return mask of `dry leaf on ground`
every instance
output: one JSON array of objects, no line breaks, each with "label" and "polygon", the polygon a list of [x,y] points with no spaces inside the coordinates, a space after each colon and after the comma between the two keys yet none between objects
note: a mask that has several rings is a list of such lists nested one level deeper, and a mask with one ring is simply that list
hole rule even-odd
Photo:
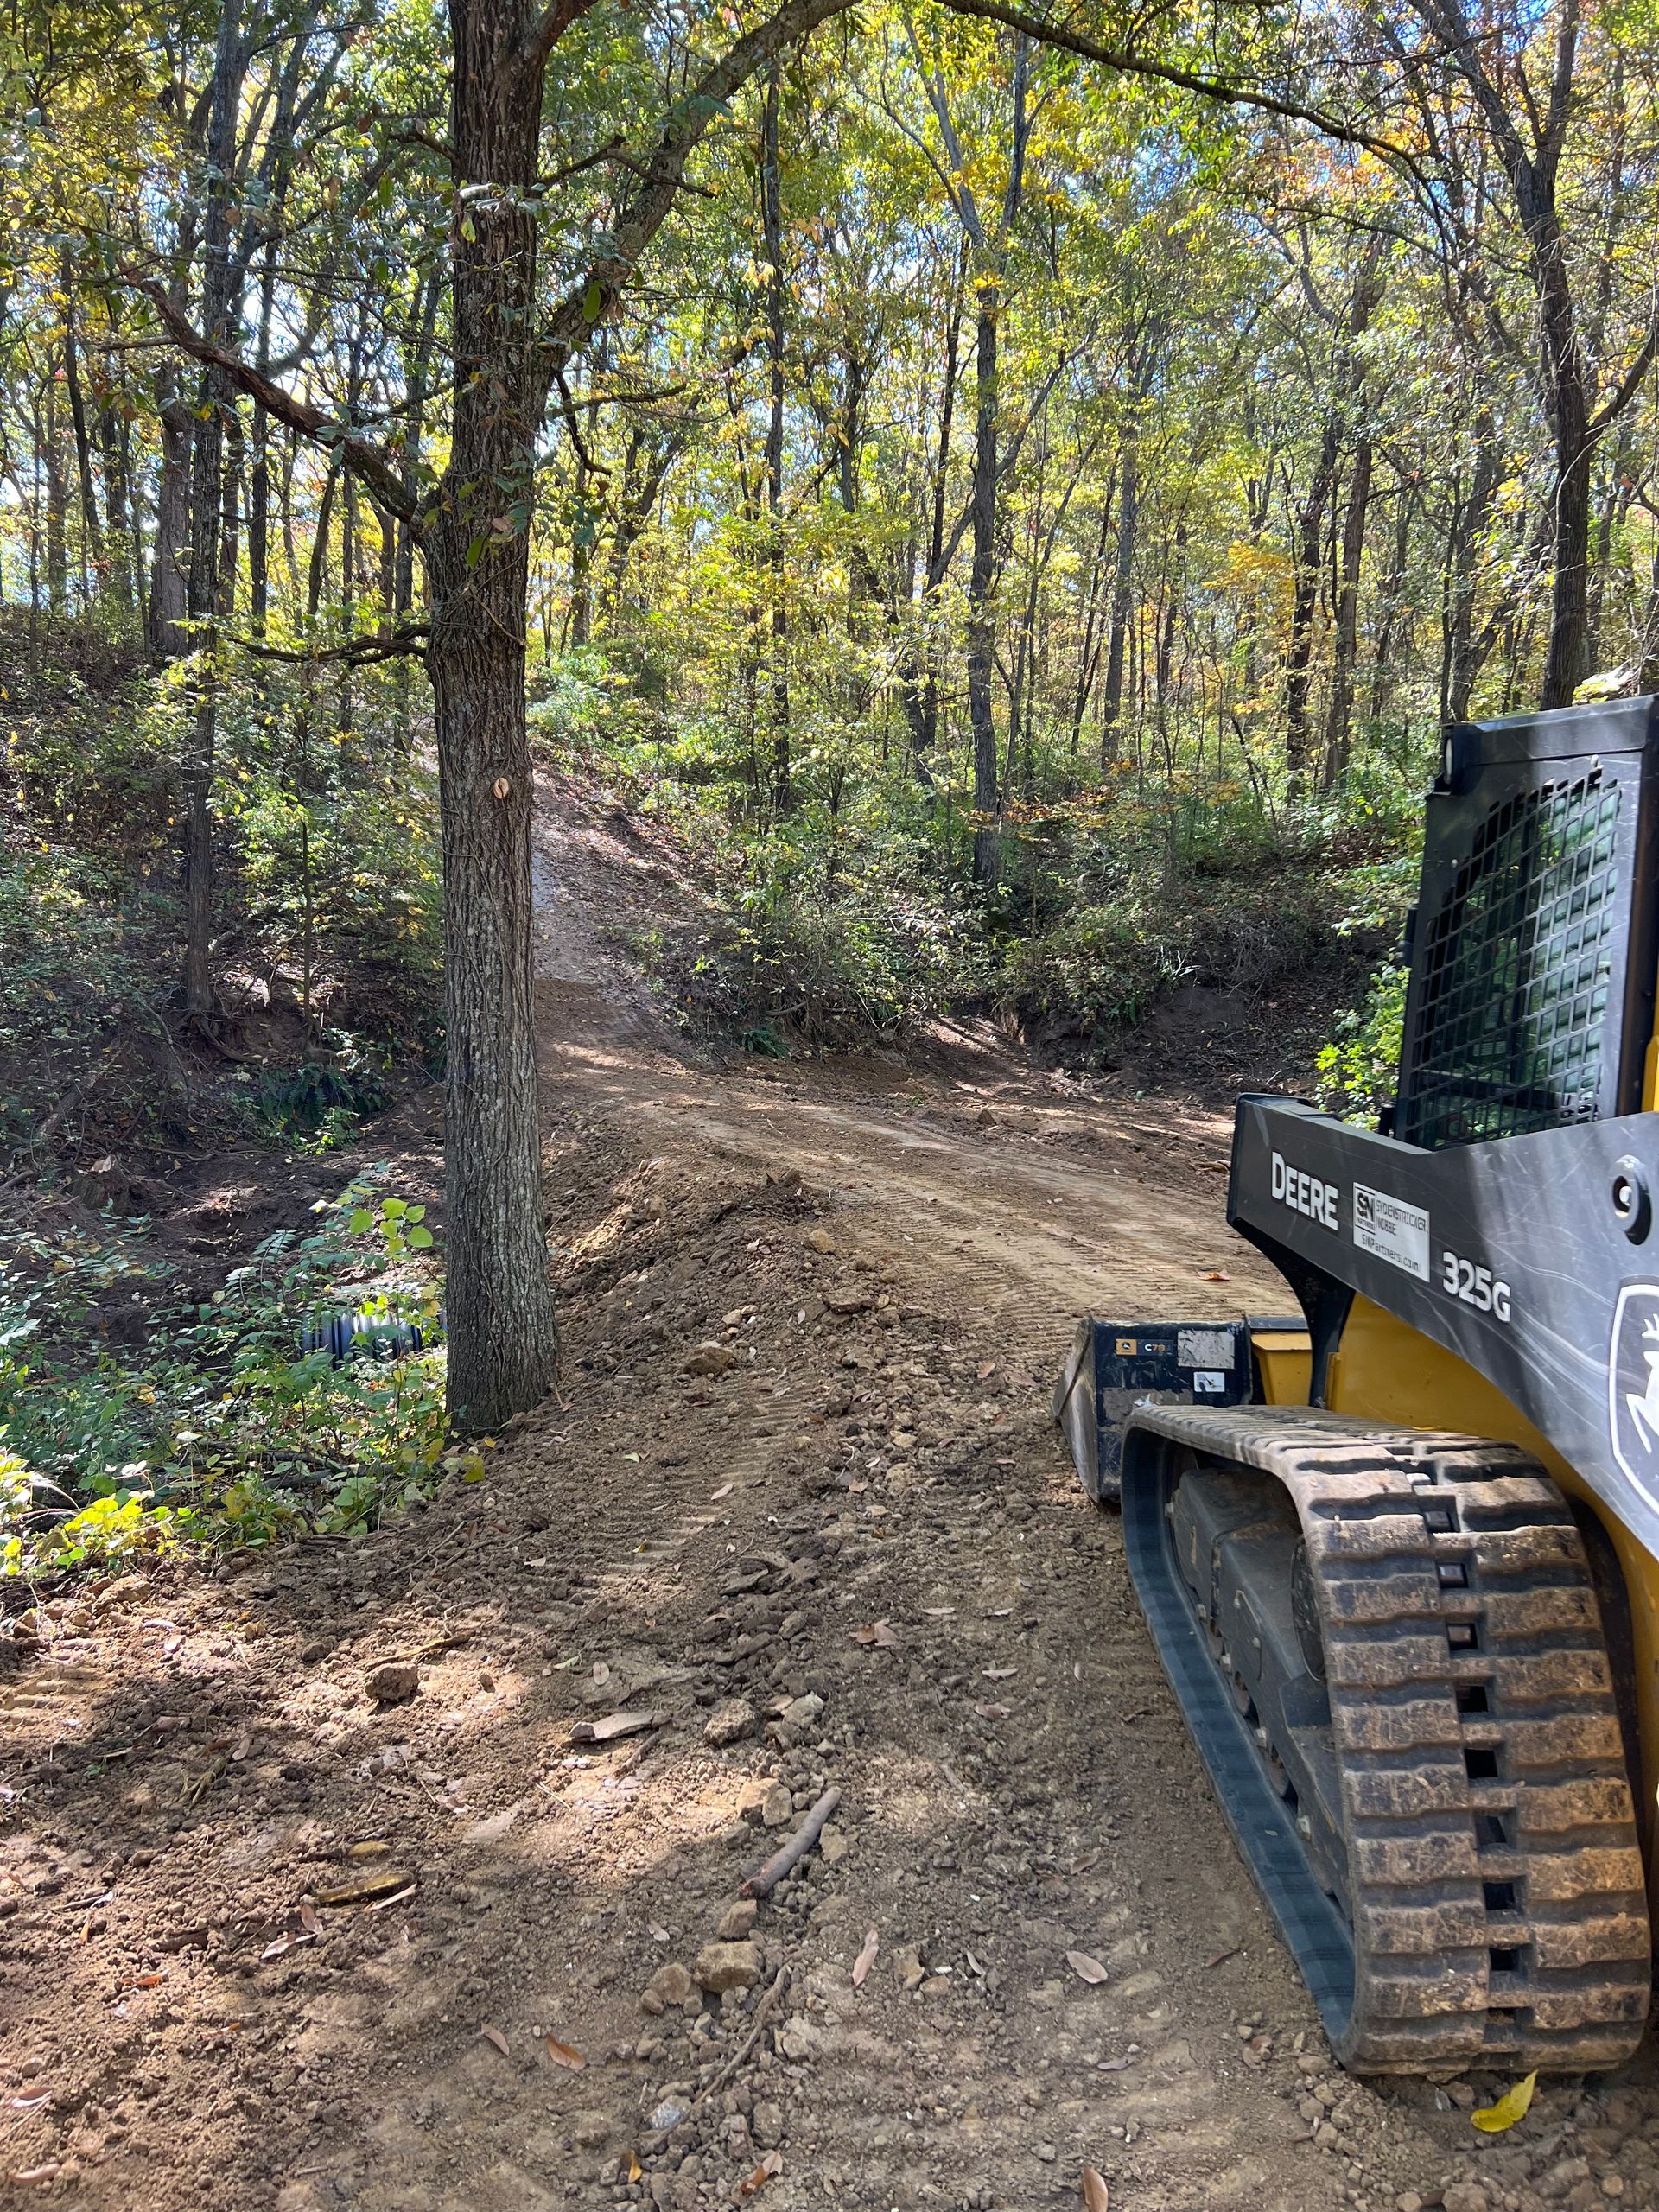
[{"label": "dry leaf on ground", "polygon": [[1066,1962],[1079,1978],[1090,1986],[1097,1986],[1108,1980],[1108,1970],[1101,1961],[1091,1955],[1072,1949],[1065,1954]]},{"label": "dry leaf on ground", "polygon": [[478,2031],[479,2037],[488,2042],[505,2056],[510,2056],[508,2043],[501,2031],[491,2025],[484,2025]]},{"label": "dry leaf on ground", "polygon": [[1082,2201],[1085,2212],[1109,2212],[1109,2199],[1108,2185],[1103,2176],[1093,2166],[1084,2166],[1082,2176]]},{"label": "dry leaf on ground", "polygon": [[1226,1270],[1211,1270],[1205,1273],[1203,1279],[1207,1281],[1217,1282],[1226,1282],[1231,1279]]},{"label": "dry leaf on ground", "polygon": [[849,1638],[865,1648],[899,1649],[899,1639],[892,1629],[889,1622],[884,1619],[868,1625],[857,1627],[848,1631]]},{"label": "dry leaf on ground", "polygon": [[856,1988],[862,1986],[877,1956],[880,1946],[879,1932],[874,1929],[870,1929],[851,1970],[852,1986]]},{"label": "dry leaf on ground", "polygon": [[569,1739],[573,1744],[603,1744],[652,1730],[658,1725],[658,1717],[654,1711],[635,1710],[612,1714],[594,1722],[578,1722],[570,1730]]},{"label": "dry leaf on ground", "polygon": [[783,2171],[783,2158],[780,2152],[773,2150],[753,2169],[740,2184],[737,2192],[738,2201],[743,2201],[757,2193],[771,2179]]},{"label": "dry leaf on ground", "polygon": [[1532,2104],[1537,2077],[1536,2069],[1513,2086],[1491,2106],[1473,2111],[1471,2115],[1472,2125],[1478,2130],[1489,2133],[1503,2132],[1513,2126],[1527,2113]]},{"label": "dry leaf on ground", "polygon": [[545,2038],[545,2045],[549,2056],[556,2065],[572,2070],[584,2070],[587,2064],[585,2057],[578,2050],[550,2033]]}]

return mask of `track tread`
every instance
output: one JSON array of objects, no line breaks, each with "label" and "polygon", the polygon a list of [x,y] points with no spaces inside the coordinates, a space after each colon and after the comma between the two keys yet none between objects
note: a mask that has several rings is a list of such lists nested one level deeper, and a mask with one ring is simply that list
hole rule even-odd
[{"label": "track tread", "polygon": [[[1567,1502],[1544,1471],[1513,1445],[1281,1408],[1137,1408],[1132,1423],[1214,1460],[1255,1469],[1281,1483],[1295,1504],[1318,1595],[1346,1834],[1355,1972],[1353,2010],[1337,2055],[1359,2071],[1414,2071],[1488,2059],[1575,2072],[1621,2063],[1639,2044],[1649,2003],[1650,1944],[1644,1875],[1607,1656],[1584,1549]],[[1458,1693],[1484,1688],[1485,1712],[1460,1710]]]}]

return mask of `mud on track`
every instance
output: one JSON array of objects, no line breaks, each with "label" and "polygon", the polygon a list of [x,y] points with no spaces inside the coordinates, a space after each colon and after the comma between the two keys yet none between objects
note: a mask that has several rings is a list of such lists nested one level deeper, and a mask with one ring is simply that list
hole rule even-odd
[{"label": "mud on track", "polygon": [[[1082,1499],[1046,1419],[1050,1381],[1076,1315],[1283,1309],[1285,1288],[1223,1225],[1226,1120],[1173,1098],[1112,1099],[1053,1085],[980,1036],[943,1037],[921,1061],[718,1073],[664,1031],[617,938],[683,899],[664,855],[569,794],[541,852],[541,988],[550,1219],[567,1329],[563,1397],[505,1438],[486,1482],[359,1546],[301,1546],[213,1581],[172,1570],[74,1605],[0,1675],[11,1800],[0,1856],[0,2167],[3,2201],[149,2212],[536,2212],[573,2205],[726,2205],[773,2159],[750,2200],[763,2209],[1077,2206],[1085,2161],[1108,2178],[1114,2212],[1319,2212],[1444,2202],[1447,2212],[1655,2200],[1650,2078],[1546,2088],[1509,2137],[1476,2138],[1464,2107],[1497,2084],[1360,2086],[1340,2078],[1211,1802],[1132,1604],[1115,1521]],[[830,1785],[842,1794],[823,1851],[762,1904],[732,1993],[641,2007],[649,1987],[677,1996],[751,1867]],[[417,1661],[415,1698],[378,1710],[364,1677],[388,1658]],[[652,1724],[596,1746],[570,1732],[623,1712]],[[413,1118],[400,1176],[431,1179]]]}]

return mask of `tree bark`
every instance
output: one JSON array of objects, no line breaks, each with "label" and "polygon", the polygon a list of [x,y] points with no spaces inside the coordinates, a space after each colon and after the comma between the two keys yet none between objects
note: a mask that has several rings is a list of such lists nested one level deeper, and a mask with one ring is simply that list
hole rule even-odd
[{"label": "tree bark", "polygon": [[[217,639],[223,569],[225,417],[234,391],[222,368],[209,364],[201,378],[194,428],[190,478],[188,609],[193,627],[188,644],[194,657],[193,751],[185,774],[184,893],[186,925],[181,981],[186,1020],[204,1027],[214,1014],[210,956],[213,898],[212,787],[216,767]],[[202,238],[202,326],[208,340],[222,346],[230,333],[230,203],[233,190],[238,109],[246,59],[240,38],[240,0],[220,0],[207,136],[208,193]]]},{"label": "tree bark", "polygon": [[109,586],[113,603],[123,619],[123,628],[130,621],[137,595],[135,574],[137,555],[126,452],[121,429],[111,406],[101,408],[98,423],[108,521]]},{"label": "tree bark", "polygon": [[525,63],[518,12],[496,0],[452,0],[452,142],[459,194],[451,238],[454,378],[450,495],[437,510],[424,541],[435,602],[429,667],[434,686],[446,902],[446,1119],[448,1384],[452,1421],[465,1432],[485,1433],[544,1397],[554,1385],[558,1342],[543,1225],[531,953],[531,775],[524,690],[529,535],[541,393],[535,339],[537,232],[534,199],[543,70]]},{"label": "tree bark", "polygon": [[79,370],[79,356],[74,325],[73,264],[66,264],[64,273],[66,297],[69,303],[64,330],[64,371],[75,452],[81,519],[81,572],[85,596],[89,558],[100,592],[105,581],[105,547],[95,491],[92,448]]},{"label": "tree bark", "polygon": [[1374,455],[1370,438],[1362,435],[1357,447],[1351,474],[1344,524],[1336,609],[1332,696],[1327,716],[1323,780],[1325,790],[1334,789],[1346,772],[1350,755],[1357,653],[1361,575],[1370,500]]},{"label": "tree bark", "polygon": [[768,70],[764,106],[761,171],[764,246],[768,264],[766,310],[769,409],[766,460],[766,474],[771,715],[771,787],[773,818],[787,817],[794,805],[791,751],[786,556],[783,512],[783,466],[785,418],[785,280],[782,264],[781,166],[779,137],[782,64],[775,55]]},{"label": "tree bark", "polygon": [[972,494],[973,550],[969,588],[966,657],[969,717],[973,753],[973,803],[976,818],[973,850],[973,878],[983,887],[995,881],[1001,836],[996,821],[998,758],[992,693],[995,616],[992,596],[995,569],[998,457],[998,346],[999,290],[995,278],[983,275],[978,283],[976,330],[976,437]]},{"label": "tree bark", "polygon": [[189,410],[177,397],[170,371],[160,382],[157,397],[161,453],[147,626],[149,651],[163,660],[178,659],[187,649],[186,620],[188,609],[188,562],[190,458],[194,424]]},{"label": "tree bark", "polygon": [[1124,688],[1129,624],[1134,601],[1134,572],[1139,514],[1139,416],[1132,412],[1124,428],[1120,461],[1116,554],[1101,717],[1100,760],[1103,774],[1115,766],[1120,754],[1119,728]]},{"label": "tree bark", "polygon": [[58,415],[56,378],[48,367],[46,385],[43,447],[46,492],[47,596],[48,607],[54,614],[65,613],[67,601],[67,496],[60,427]]}]

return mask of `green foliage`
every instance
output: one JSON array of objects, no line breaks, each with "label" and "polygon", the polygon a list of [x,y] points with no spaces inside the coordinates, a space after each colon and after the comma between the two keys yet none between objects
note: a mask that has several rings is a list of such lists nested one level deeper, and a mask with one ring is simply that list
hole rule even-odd
[{"label": "green foliage", "polygon": [[1332,1036],[1318,1054],[1318,1103],[1342,1118],[1375,1127],[1380,1109],[1393,1096],[1399,1068],[1408,976],[1406,969],[1388,962],[1379,968],[1362,1005],[1338,1015]]},{"label": "green foliage", "polygon": [[116,1018],[134,1014],[152,987],[152,977],[134,946],[144,902],[90,855],[42,843],[31,849],[0,847],[0,1052],[35,1052],[80,1044]]},{"label": "green foliage", "polygon": [[350,1141],[358,1133],[359,1120],[384,1108],[389,1095],[383,1074],[365,1054],[352,1053],[344,1067],[308,1061],[290,1073],[268,1075],[259,1081],[250,1100],[250,1111],[256,1126],[275,1141],[295,1145],[296,1149],[320,1154]]},{"label": "green foliage", "polygon": [[665,734],[633,671],[615,664],[604,649],[592,645],[543,657],[534,667],[530,683],[527,717],[531,736],[543,755],[563,765],[574,766],[597,752],[620,757]]},{"label": "green foliage", "polygon": [[1161,991],[1179,981],[1184,971],[1180,948],[1148,926],[1146,916],[1128,902],[1121,907],[1084,907],[1065,917],[1042,934],[1016,940],[1007,948],[1000,988],[1005,1004],[1023,1019],[1065,1033],[1096,1034],[1114,1032],[1132,1023]]},{"label": "green foliage", "polygon": [[791,823],[787,833],[759,839],[725,835],[712,817],[700,825],[728,918],[727,925],[695,950],[658,949],[659,982],[690,1024],[737,1036],[747,1049],[768,1056],[849,1046],[872,1036],[904,1034],[978,992],[983,970],[983,948],[972,910],[944,884],[931,881],[917,851],[893,836],[864,843],[851,855],[825,821],[805,816]]},{"label": "green foliage", "polygon": [[[13,1236],[0,1250],[0,1525],[4,1573],[39,1574],[113,1557],[137,1544],[259,1545],[307,1533],[359,1535],[390,1514],[420,1505],[448,1474],[476,1477],[482,1461],[447,1444],[438,1279],[424,1259],[435,1248],[421,1205],[375,1192],[370,1176],[320,1209],[320,1226],[303,1238],[286,1230],[265,1240],[208,1303],[166,1312],[134,1341],[119,1326],[135,1281],[153,1288],[157,1273],[141,1227],[104,1237]],[[364,1313],[394,1348],[336,1365],[327,1351],[300,1349],[306,1325],[340,1308]],[[421,1349],[396,1350],[398,1331],[419,1330]]]}]

